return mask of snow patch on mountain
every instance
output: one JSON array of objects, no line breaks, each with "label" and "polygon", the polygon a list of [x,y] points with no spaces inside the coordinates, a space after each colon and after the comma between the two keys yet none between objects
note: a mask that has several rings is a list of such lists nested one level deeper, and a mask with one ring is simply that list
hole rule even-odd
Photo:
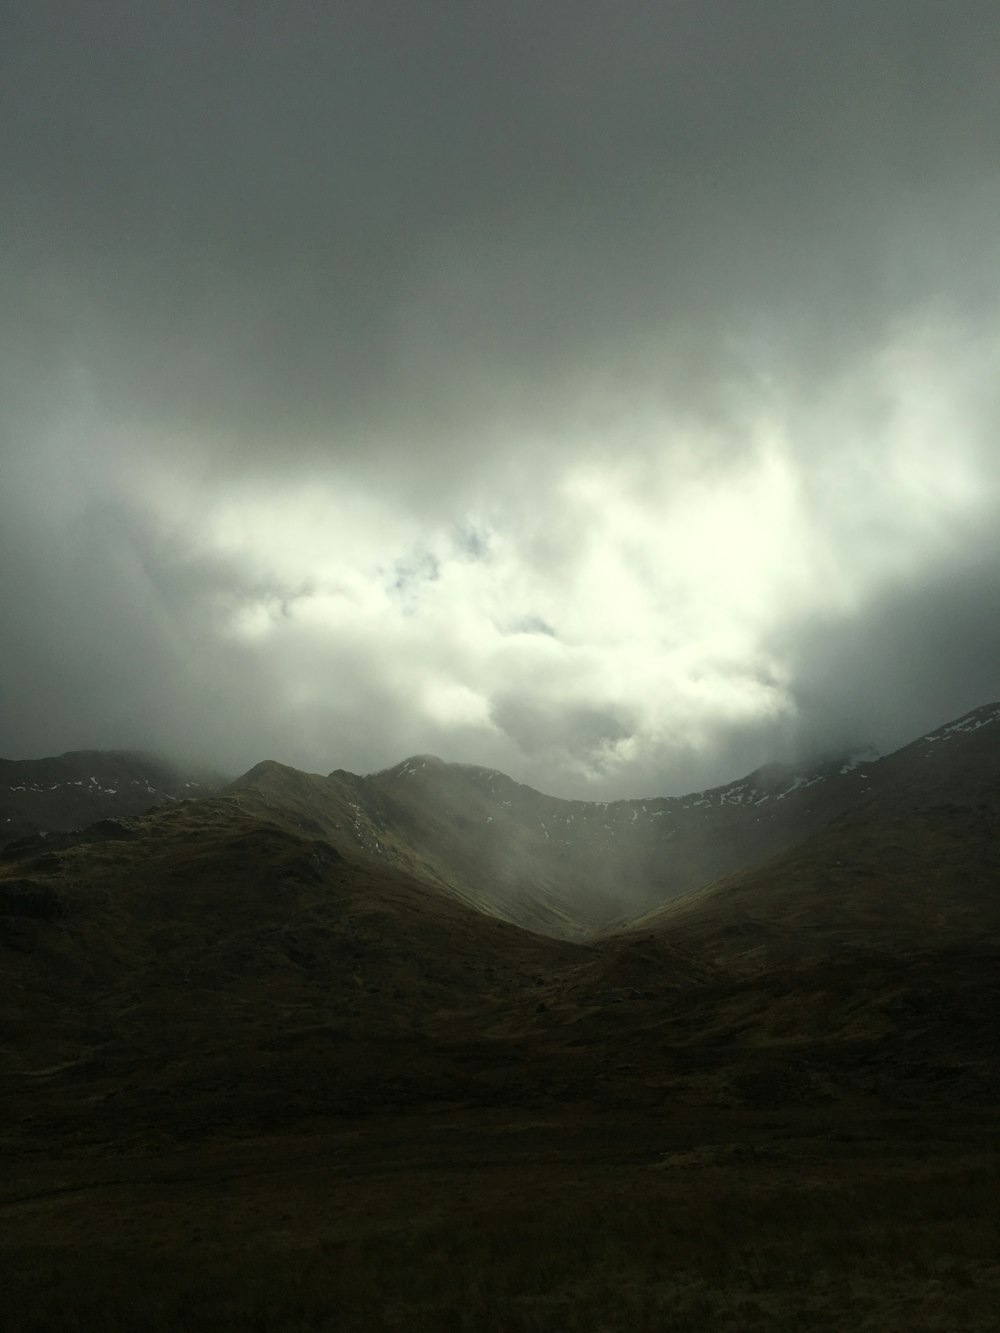
[{"label": "snow patch on mountain", "polygon": [[1000,720],[1000,704],[990,704],[977,709],[953,722],[926,735],[923,739],[926,743],[931,744],[950,739],[956,736],[973,732]]}]

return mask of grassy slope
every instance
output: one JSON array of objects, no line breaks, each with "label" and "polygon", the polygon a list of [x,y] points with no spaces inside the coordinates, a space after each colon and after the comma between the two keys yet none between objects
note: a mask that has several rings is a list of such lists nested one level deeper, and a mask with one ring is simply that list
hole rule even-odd
[{"label": "grassy slope", "polygon": [[362,852],[386,865],[416,876],[469,906],[534,930],[565,937],[579,937],[602,918],[574,899],[573,880],[564,866],[556,866],[542,836],[525,829],[522,822],[486,800],[460,769],[433,760],[432,782],[393,781],[391,772],[371,780],[341,771],[323,776],[303,773],[272,762],[262,763],[231,785],[230,791],[240,797],[246,808],[265,814],[271,808],[293,813],[298,828],[325,837],[342,849]]},{"label": "grassy slope", "polygon": [[132,822],[133,839],[83,844],[7,867],[0,900],[36,895],[55,905],[44,915],[2,915],[5,952],[0,1027],[10,1094],[23,1097],[21,1122],[34,1134],[138,1131],[145,1124],[169,1125],[173,1133],[191,1133],[216,1125],[245,1130],[323,1110],[348,1110],[453,1096],[469,1087],[465,1046],[497,1033],[482,1075],[487,1095],[507,1027],[517,1036],[517,1015],[534,1001],[535,976],[554,975],[578,950],[473,912],[443,893],[365,857],[350,862],[324,841],[248,813],[236,800],[223,798],[176,808]]}]

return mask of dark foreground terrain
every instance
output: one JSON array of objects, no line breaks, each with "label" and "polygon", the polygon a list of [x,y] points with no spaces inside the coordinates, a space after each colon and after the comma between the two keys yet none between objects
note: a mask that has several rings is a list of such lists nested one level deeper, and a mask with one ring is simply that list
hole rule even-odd
[{"label": "dark foreground terrain", "polygon": [[992,1331],[1000,1308],[1000,1068],[1000,813],[997,745],[983,726],[943,757],[925,761],[778,855],[633,921],[581,940],[552,939],[476,910],[456,887],[413,873],[308,822],[299,803],[242,788],[69,832],[22,839],[0,856],[0,1320],[4,1333],[135,1330],[338,1330],[702,1330]]},{"label": "dark foreground terrain", "polygon": [[991,1151],[992,1115],[878,1114],[860,1107],[773,1113],[716,1110],[696,1114],[667,1106],[641,1114],[591,1108],[450,1110],[335,1120],[291,1134],[238,1138],[200,1147],[110,1154],[108,1145],[61,1159],[20,1160],[5,1180],[3,1267],[4,1327],[13,1330],[503,1330],[942,1330],[994,1330],[1000,1297],[996,1172]]}]

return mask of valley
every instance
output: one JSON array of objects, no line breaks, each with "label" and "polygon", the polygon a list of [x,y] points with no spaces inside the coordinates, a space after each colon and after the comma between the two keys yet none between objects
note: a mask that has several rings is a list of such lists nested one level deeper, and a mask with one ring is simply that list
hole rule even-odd
[{"label": "valley", "polygon": [[991,1329],[999,1296],[996,1115],[1000,1102],[1000,708],[992,704],[878,761],[802,776],[772,770],[695,797],[585,806],[539,795],[494,772],[418,758],[366,779],[337,771],[325,779],[266,762],[230,784],[69,829],[22,805],[26,832],[0,852],[0,1138],[5,1166],[0,1202],[5,1328],[338,1329]]}]

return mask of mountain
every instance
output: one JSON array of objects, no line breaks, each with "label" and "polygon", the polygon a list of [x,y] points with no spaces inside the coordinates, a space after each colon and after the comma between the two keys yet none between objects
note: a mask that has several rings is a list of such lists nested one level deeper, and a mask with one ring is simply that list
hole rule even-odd
[{"label": "mountain", "polygon": [[71,751],[60,756],[35,760],[0,760],[0,843],[42,832],[73,830],[103,819],[138,813],[165,802],[207,795],[225,782],[222,776],[200,770],[186,772],[163,760],[129,751]]},{"label": "mountain", "polygon": [[[968,1017],[971,994],[993,1022],[988,976],[999,957],[1000,709],[992,705],[944,727],[881,761],[795,779],[772,769],[736,785],[675,802],[620,803],[628,819],[608,819],[606,807],[554,801],[495,773],[421,758],[368,778],[338,772],[324,778],[265,762],[213,797],[165,802],[159,809],[9,846],[0,865],[0,944],[4,958],[0,1049],[14,1070],[33,1071],[34,1132],[100,1108],[111,1124],[152,1124],[167,1106],[188,1125],[289,1120],[331,1109],[445,1100],[510,1098],[499,1071],[521,1067],[526,1097],[606,1096],[647,1103],[668,1066],[673,1095],[736,1097],[743,1068],[811,1060],[808,1088],[849,1089],[858,1069],[879,1067],[879,1041],[911,1012],[965,1015],[965,1052],[983,1024]],[[556,880],[557,848],[571,846],[573,874],[592,856],[602,876],[613,875],[623,829],[633,825],[664,842],[708,847],[706,828],[738,827],[740,813],[788,838],[787,802],[805,800],[834,815],[790,847],[622,925],[571,943],[552,936],[582,930],[583,914],[570,919],[569,876]],[[535,934],[490,912],[491,896],[513,886],[550,931]],[[956,1054],[929,1038],[908,1050],[936,1067]],[[492,844],[508,858],[478,890],[474,879]],[[612,1091],[604,1061],[609,1033],[625,1066]],[[519,876],[509,871],[512,844],[528,866]],[[606,909],[616,884],[601,880]],[[682,1072],[697,1051],[692,1083]],[[527,883],[551,894],[530,898]]]},{"label": "mountain", "polygon": [[[637,915],[768,859],[831,823],[877,805],[883,816],[948,800],[988,800],[1000,752],[1000,705],[991,703],[880,759],[858,754],[827,760],[803,770],[773,763],[729,784],[680,797],[600,802],[569,801],[539,793],[495,770],[421,755],[367,777],[337,770],[324,777],[265,760],[224,789],[263,817],[276,808],[294,816],[295,829],[326,839],[346,854],[359,853],[431,884],[460,902],[532,930],[570,939]],[[125,753],[75,752],[56,759],[0,763],[0,825],[11,839],[32,833],[65,831],[220,789],[223,781],[214,775],[184,773],[159,761]]]},{"label": "mountain", "polygon": [[665,941],[715,967],[722,991],[695,993],[683,1025],[732,1053],[742,1050],[746,1081],[764,1097],[813,1096],[853,1087],[859,1093],[877,1092],[916,1106],[949,1096],[959,1102],[988,1102],[1000,1092],[1000,730],[1000,708],[990,704],[936,730],[871,766],[862,801],[805,838],[769,859],[604,932],[601,937],[622,959],[643,958]]},{"label": "mountain", "polygon": [[683,797],[603,802],[568,801],[542,794],[497,771],[422,755],[366,777],[338,770],[326,776],[303,774],[268,760],[238,779],[227,789],[260,811],[278,807],[297,811],[299,826],[426,879],[468,904],[531,929],[575,939],[619,916],[633,914],[769,855],[865,798],[873,764],[836,761],[799,776],[792,769],[773,764],[729,785]]},{"label": "mountain", "polygon": [[[323,1114],[385,1113],[395,1106],[529,1104],[576,1101],[651,1107],[665,1092],[677,1103],[765,1106],[789,1093],[807,1103],[875,1095],[989,1097],[999,1081],[987,1034],[1000,1025],[1000,788],[994,732],[972,723],[921,739],[868,786],[864,803],[767,861],[579,943],[557,940],[488,915],[420,871],[418,855],[368,821],[379,811],[345,800],[365,779],[318,779],[266,764],[216,797],[182,801],[13,849],[0,864],[0,1054],[7,1073],[0,1090],[21,1104],[4,1122],[13,1143],[54,1134],[85,1142],[98,1117],[103,1134],[250,1132]],[[465,783],[515,803],[498,778],[442,766],[437,783],[454,782],[461,804],[441,811],[437,834],[468,812]],[[335,843],[323,829],[346,811],[355,811],[349,837]],[[408,870],[388,857],[412,857]]]},{"label": "mountain", "polygon": [[[620,802],[625,817],[539,795],[496,773],[419,758],[381,774],[316,776],[266,762],[219,792],[13,843],[0,859],[0,1264],[7,1328],[55,1331],[86,1327],[212,1328],[497,1328],[599,1328],[704,1328],[994,1328],[997,1294],[995,1124],[1000,1101],[1000,709],[992,705],[881,759],[797,776],[778,768],[680,802]],[[610,912],[624,826],[647,827],[650,847],[686,846],[700,871],[733,853],[712,848],[707,828],[744,829],[755,862],[630,920],[570,941],[531,931],[487,912],[492,900],[544,918],[561,934],[584,929],[553,848],[572,846],[576,874],[592,859],[586,910]],[[476,883],[492,837],[526,859]],[[769,837],[795,839],[763,857]]]},{"label": "mountain", "polygon": [[623,924],[616,932],[623,937],[663,930],[691,941],[703,931],[731,933],[739,942],[734,953],[751,969],[760,962],[760,950],[747,947],[752,935],[768,936],[768,949],[783,957],[840,949],[852,939],[863,948],[912,952],[930,948],[971,949],[984,937],[1000,936],[1000,725],[1000,707],[990,705],[936,730],[873,765],[863,801],[784,852]]},{"label": "mountain", "polygon": [[[2,1091],[31,1094],[4,1123],[32,1136],[54,1132],[88,1135],[98,1110],[103,1131],[139,1133],[151,1123],[173,1122],[175,1133],[207,1132],[236,1122],[246,1127],[298,1119],[310,1113],[469,1095],[468,1049],[487,1043],[502,1049],[506,1030],[523,1010],[537,1006],[535,978],[553,977],[566,960],[579,961],[573,947],[486,917],[421,881],[367,858],[348,859],[323,839],[299,831],[282,811],[262,819],[230,795],[177,804],[118,821],[114,838],[100,824],[66,839],[57,850],[37,849],[0,865],[0,1063],[7,1072]],[[483,1082],[486,1096],[500,1060],[494,1049]]]},{"label": "mountain", "polygon": [[987,793],[1000,756],[1000,705],[987,705],[882,759],[848,755],[802,770],[771,764],[732,783],[682,797],[600,802],[568,801],[542,794],[492,769],[418,756],[365,778],[339,770],[326,777],[303,774],[273,763],[260,764],[228,789],[261,810],[278,806],[298,811],[300,827],[425,879],[473,906],[531,929],[567,938],[582,938],[591,930],[636,915],[769,858],[829,824],[880,802],[886,810]]}]

